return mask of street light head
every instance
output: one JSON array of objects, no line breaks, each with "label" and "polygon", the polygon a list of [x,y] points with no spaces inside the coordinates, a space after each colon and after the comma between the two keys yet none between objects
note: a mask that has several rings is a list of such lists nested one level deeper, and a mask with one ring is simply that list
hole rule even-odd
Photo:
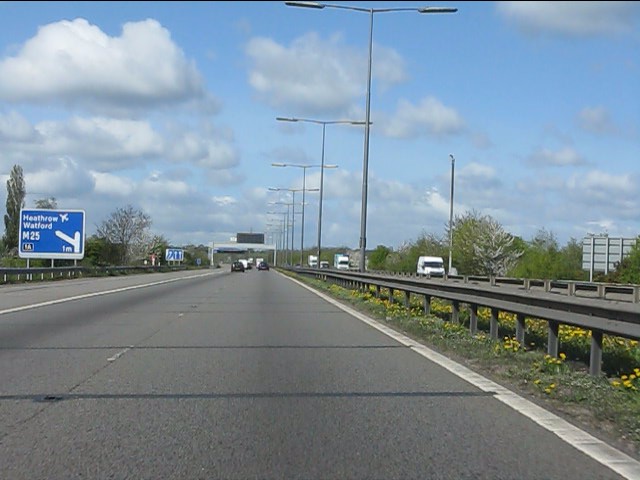
[{"label": "street light head", "polygon": [[298,1],[284,1],[285,5],[289,6],[298,7],[312,8],[317,9],[321,9],[325,8],[325,5],[316,2]]},{"label": "street light head", "polygon": [[454,160],[454,156],[451,154],[449,155],[452,161]]},{"label": "street light head", "polygon": [[300,120],[296,118],[278,117],[276,117],[277,122],[278,121],[293,122],[297,122]]},{"label": "street light head", "polygon": [[329,165],[323,165],[325,166],[323,168],[327,169],[331,169],[338,168],[338,165],[336,164],[331,164]]},{"label": "street light head", "polygon": [[280,191],[280,188],[269,187],[268,190],[271,191]]},{"label": "street light head", "polygon": [[456,8],[444,7],[421,7],[416,10],[420,13],[454,13],[458,11],[458,9]]},{"label": "street light head", "polygon": [[275,167],[285,167],[288,165],[284,163],[272,163],[271,165]]}]

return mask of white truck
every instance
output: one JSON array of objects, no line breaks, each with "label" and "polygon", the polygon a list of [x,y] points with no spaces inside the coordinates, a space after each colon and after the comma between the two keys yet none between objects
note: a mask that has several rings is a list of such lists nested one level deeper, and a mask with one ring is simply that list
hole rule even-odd
[{"label": "white truck", "polygon": [[334,255],[334,268],[336,269],[345,270],[349,270],[349,256],[345,254],[338,253]]},{"label": "white truck", "polygon": [[318,257],[315,255],[309,255],[308,258],[308,266],[311,268],[317,268],[318,266]]},{"label": "white truck", "polygon": [[417,263],[417,275],[440,276],[444,276],[445,272],[444,261],[442,257],[427,256],[419,256]]}]

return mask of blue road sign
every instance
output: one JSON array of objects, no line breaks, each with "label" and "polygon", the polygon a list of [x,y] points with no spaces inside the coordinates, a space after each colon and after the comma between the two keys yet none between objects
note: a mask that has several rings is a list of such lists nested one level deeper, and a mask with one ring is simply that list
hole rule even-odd
[{"label": "blue road sign", "polygon": [[183,261],[184,257],[184,253],[183,249],[168,248],[167,250],[166,248],[165,259],[167,261]]},{"label": "blue road sign", "polygon": [[84,255],[85,233],[85,212],[80,210],[22,209],[20,213],[19,238],[19,257],[24,258],[72,259],[82,259]]}]

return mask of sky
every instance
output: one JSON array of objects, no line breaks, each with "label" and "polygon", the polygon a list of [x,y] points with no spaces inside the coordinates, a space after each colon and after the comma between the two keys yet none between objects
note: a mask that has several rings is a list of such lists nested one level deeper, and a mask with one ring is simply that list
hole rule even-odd
[{"label": "sky", "polygon": [[[283,2],[4,2],[0,3],[0,179],[4,185],[14,164],[23,168],[27,193],[26,208],[34,208],[36,200],[55,197],[59,209],[84,209],[88,236],[117,209],[130,205],[152,217],[151,233],[163,235],[174,247],[227,242],[239,232],[265,233],[268,240],[277,241],[289,204],[296,203],[294,244],[301,242],[302,190],[304,184],[304,248],[317,246],[321,162],[336,167],[323,169],[322,246],[360,247],[366,131],[363,125],[336,123],[322,123],[277,121],[278,116],[325,122],[365,121],[371,13],[339,8],[312,9],[288,6]],[[427,234],[444,237],[449,220],[452,172],[454,217],[473,212],[493,217],[508,232],[529,241],[542,230],[553,234],[561,244],[593,234],[635,238],[640,232],[640,2],[393,2],[342,2],[335,5],[373,9],[433,6],[458,8],[457,13],[421,13],[410,11],[374,12],[365,237],[368,250],[380,245],[396,249]],[[6,203],[6,188],[0,188],[0,202]]]}]

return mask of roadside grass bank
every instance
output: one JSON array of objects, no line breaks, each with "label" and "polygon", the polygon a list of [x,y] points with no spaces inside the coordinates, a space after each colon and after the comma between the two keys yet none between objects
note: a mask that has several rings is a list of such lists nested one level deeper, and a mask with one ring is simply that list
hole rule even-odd
[{"label": "roadside grass bank", "polygon": [[589,331],[563,325],[559,331],[560,353],[557,359],[546,354],[546,321],[528,318],[524,345],[515,339],[515,315],[504,312],[499,313],[499,340],[492,340],[489,335],[490,309],[478,308],[478,334],[471,335],[469,329],[469,314],[467,306],[460,305],[460,324],[451,322],[451,306],[449,302],[432,297],[430,315],[424,315],[422,302],[412,298],[409,308],[404,306],[404,295],[390,299],[385,289],[377,299],[374,289],[367,291],[350,290],[337,285],[287,272],[283,272],[372,317],[501,384],[554,412],[640,460],[640,347],[638,342],[617,337],[605,336],[603,343],[603,374],[597,378],[589,374],[588,365],[591,338]]}]

